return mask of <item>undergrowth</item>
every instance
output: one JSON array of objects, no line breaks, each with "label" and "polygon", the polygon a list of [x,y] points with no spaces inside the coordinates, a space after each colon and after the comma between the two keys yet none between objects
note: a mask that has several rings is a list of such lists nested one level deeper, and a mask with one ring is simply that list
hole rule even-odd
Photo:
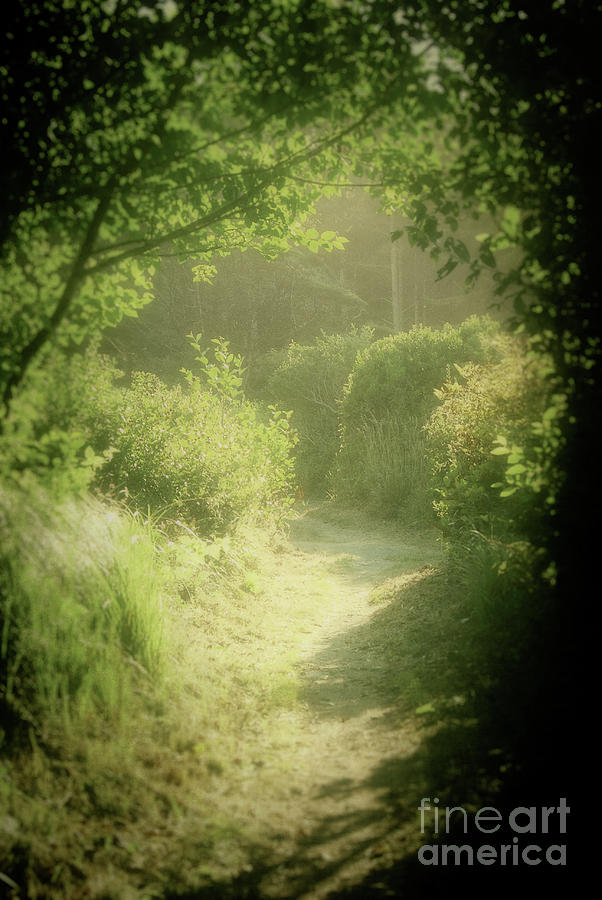
[{"label": "undergrowth", "polygon": [[423,427],[438,401],[435,392],[456,364],[474,360],[493,360],[500,355],[495,342],[500,328],[489,318],[474,316],[455,328],[447,324],[439,330],[421,326],[376,341],[359,353],[342,392],[339,419],[340,445],[331,481],[333,492],[337,498],[369,505],[374,510],[391,518],[402,517],[407,521],[427,521],[432,515],[430,500],[430,473]]},{"label": "undergrowth", "polygon": [[127,698],[134,676],[150,679],[162,673],[163,615],[160,592],[161,575],[155,563],[154,539],[148,523],[93,499],[71,498],[56,506],[46,493],[1,492],[0,497],[0,566],[2,702],[8,713],[34,723],[38,734],[44,736],[44,721],[60,720],[64,729],[84,721],[95,713],[117,720],[127,711]]},{"label": "undergrowth", "polygon": [[[185,372],[186,386],[171,389],[143,373],[122,389],[101,359],[92,360],[103,376],[91,401],[78,394],[44,413],[45,445],[37,448],[35,410],[46,410],[50,389],[34,370],[29,388],[29,412],[7,424],[0,463],[15,474],[0,494],[0,701],[4,723],[0,736],[0,882],[10,898],[125,900],[194,892],[249,871],[252,855],[266,835],[252,825],[243,794],[267,760],[284,758],[261,732],[266,716],[297,703],[299,686],[294,665],[303,641],[302,622],[321,616],[321,583],[330,576],[324,560],[300,587],[288,582],[281,527],[290,507],[292,433],[288,413],[249,404],[242,394],[242,361],[219,339],[205,352],[193,337],[203,377]],[[322,484],[342,438],[335,479],[339,494],[384,515],[420,519],[433,493],[447,551],[446,579],[429,576],[429,596],[445,590],[457,645],[437,633],[452,670],[460,657],[468,694],[493,750],[516,767],[531,736],[524,723],[536,717],[544,684],[558,667],[543,648],[551,627],[547,590],[554,582],[554,564],[533,535],[553,503],[560,477],[552,455],[560,440],[557,420],[563,397],[551,404],[541,371],[526,358],[523,348],[485,321],[437,332],[423,329],[373,344],[369,334],[324,339],[319,348],[292,348],[280,373],[284,387],[301,370],[300,399],[307,402],[307,429],[297,417],[308,474],[315,454],[326,454],[315,476]],[[421,715],[432,715],[430,699],[401,666],[403,685]],[[85,494],[94,483],[129,500],[127,505]],[[344,368],[355,366],[343,397]],[[280,592],[269,588],[276,571]],[[354,362],[359,340],[367,345]],[[320,380],[310,374],[317,359]],[[69,408],[77,426],[69,431]],[[391,669],[400,663],[392,649]],[[326,415],[311,419],[318,406]]]},{"label": "undergrowth", "polygon": [[2,560],[2,701],[5,729],[0,734],[0,878],[10,897],[72,898],[80,892],[99,899],[160,896],[173,888],[193,890],[222,877],[232,877],[248,865],[253,836],[247,834],[223,793],[226,785],[252,777],[257,762],[245,738],[267,712],[293,701],[297,693],[289,658],[265,639],[289,598],[275,600],[265,591],[264,568],[275,562],[280,533],[241,525],[228,535],[207,540],[183,523],[172,523],[168,535],[120,506],[77,498],[56,507],[44,491],[35,495],[4,491],[1,498]]}]

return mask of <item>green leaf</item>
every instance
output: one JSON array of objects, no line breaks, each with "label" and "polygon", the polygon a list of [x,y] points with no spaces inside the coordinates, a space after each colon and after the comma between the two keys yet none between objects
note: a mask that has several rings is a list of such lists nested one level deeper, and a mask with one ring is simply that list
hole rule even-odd
[{"label": "green leaf", "polygon": [[479,256],[482,262],[486,265],[491,268],[496,268],[496,261],[490,249],[486,247],[482,247]]},{"label": "green leaf", "polygon": [[511,238],[515,238],[518,233],[518,228],[520,220],[520,210],[514,206],[510,205],[505,208],[502,224],[503,229]]},{"label": "green leaf", "polygon": [[454,241],[454,249],[459,258],[466,263],[470,263],[470,254],[465,244],[459,240]]}]

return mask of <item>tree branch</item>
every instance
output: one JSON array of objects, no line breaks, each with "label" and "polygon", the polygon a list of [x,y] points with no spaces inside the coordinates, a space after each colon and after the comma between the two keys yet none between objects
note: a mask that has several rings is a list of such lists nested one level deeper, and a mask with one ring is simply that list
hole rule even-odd
[{"label": "tree branch", "polygon": [[108,182],[92,216],[75,258],[71,266],[71,270],[55,309],[45,325],[41,327],[21,351],[15,368],[8,377],[3,393],[2,400],[7,414],[15,390],[21,383],[32,361],[39,350],[49,338],[56,331],[63,320],[81,282],[86,276],[85,265],[91,254],[101,226],[111,202],[116,182],[113,176]]},{"label": "tree branch", "polygon": [[332,182],[308,179],[307,179],[289,174],[284,176],[288,179],[303,183],[312,184],[322,186],[344,187],[348,187],[352,188],[357,187],[381,187],[385,186],[386,182],[373,182],[369,183],[357,182]]},{"label": "tree branch", "polygon": [[[127,259],[142,255],[156,249],[162,245],[194,233],[213,224],[228,218],[231,214],[247,205],[259,196],[265,188],[278,176],[289,177],[286,169],[299,159],[306,160],[314,157],[368,120],[378,108],[378,104],[374,104],[359,118],[326,139],[311,142],[310,146],[297,151],[265,170],[265,174],[257,185],[241,194],[233,200],[221,205],[204,216],[176,229],[139,242],[129,249],[95,264],[86,270],[86,275],[93,275],[117,265]],[[109,248],[103,248],[102,252],[108,252]]]}]

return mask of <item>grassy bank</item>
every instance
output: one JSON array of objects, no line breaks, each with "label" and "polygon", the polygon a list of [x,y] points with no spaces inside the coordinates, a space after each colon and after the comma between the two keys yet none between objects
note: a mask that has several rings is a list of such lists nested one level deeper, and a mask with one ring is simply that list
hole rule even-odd
[{"label": "grassy bank", "polygon": [[3,706],[0,871],[3,885],[11,897],[158,897],[237,877],[248,867],[257,838],[249,809],[240,810],[237,797],[260,768],[269,764],[283,735],[264,733],[264,724],[275,710],[286,710],[297,701],[298,679],[294,666],[305,638],[307,619],[321,616],[323,571],[305,572],[308,582],[301,595],[286,574],[287,554],[282,533],[243,527],[225,538],[202,540],[185,526],[167,536],[119,508],[86,499],[54,508],[40,495],[36,500],[3,496],[3,526],[14,536],[3,560]]}]

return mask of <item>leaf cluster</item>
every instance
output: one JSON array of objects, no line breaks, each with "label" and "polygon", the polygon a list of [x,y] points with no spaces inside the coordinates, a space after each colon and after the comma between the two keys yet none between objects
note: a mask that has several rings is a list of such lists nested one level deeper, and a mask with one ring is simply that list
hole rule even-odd
[{"label": "leaf cluster", "polygon": [[[456,368],[455,377],[449,377],[437,392],[440,404],[431,415],[425,428],[428,439],[428,451],[432,467],[436,509],[445,535],[460,546],[475,531],[500,540],[522,540],[530,533],[542,539],[541,531],[548,505],[535,501],[533,491],[536,465],[541,476],[543,459],[549,476],[555,469],[555,453],[551,444],[544,447],[533,424],[550,415],[546,405],[549,393],[540,363],[526,352],[521,341],[506,336],[500,344],[502,359],[485,365],[472,363]],[[531,459],[531,465],[525,465],[523,459]]]}]

